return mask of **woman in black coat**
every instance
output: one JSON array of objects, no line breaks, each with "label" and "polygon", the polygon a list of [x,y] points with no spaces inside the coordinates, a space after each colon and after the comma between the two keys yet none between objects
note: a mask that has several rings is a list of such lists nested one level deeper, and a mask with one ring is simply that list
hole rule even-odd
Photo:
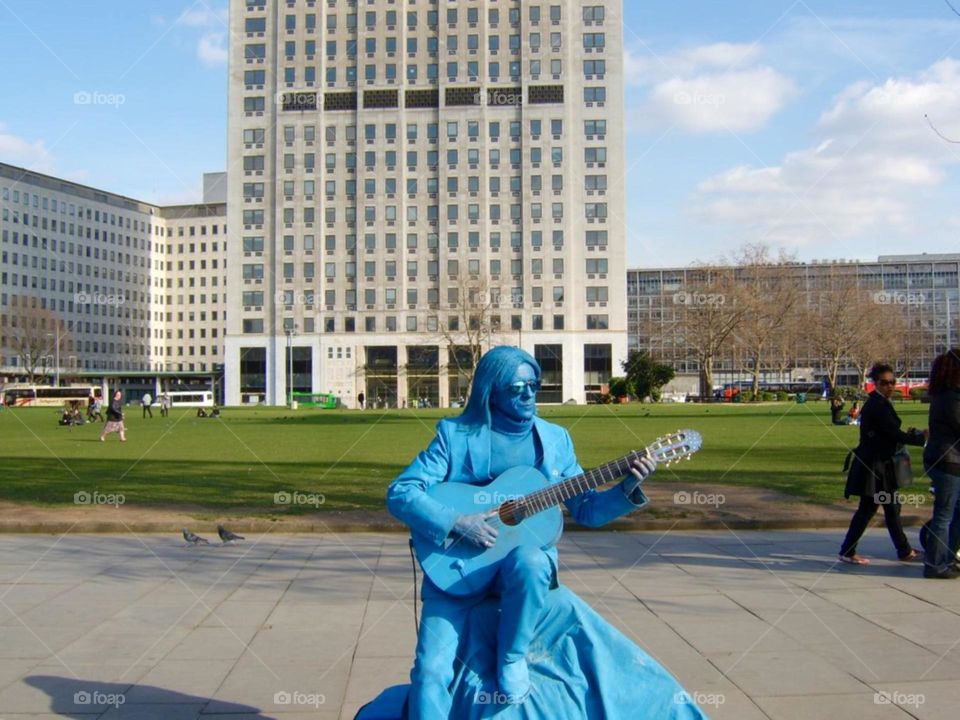
[{"label": "woman in black coat", "polygon": [[932,364],[928,389],[931,400],[929,412],[929,439],[924,451],[924,467],[930,478],[935,497],[932,518],[929,522],[925,546],[926,552],[924,578],[952,579],[960,576],[955,563],[960,545],[960,350],[952,349],[936,358]]},{"label": "woman in black coat", "polygon": [[914,561],[922,558],[922,553],[912,548],[904,533],[900,517],[899,491],[894,472],[893,456],[901,445],[924,445],[926,432],[911,428],[905,432],[900,429],[902,422],[890,401],[896,382],[893,370],[889,365],[879,363],[873,366],[868,376],[875,382],[875,388],[862,408],[860,415],[860,443],[854,451],[845,489],[845,497],[860,496],[860,501],[840,550],[839,558],[842,562],[861,565],[870,563],[868,559],[856,553],[857,545],[879,506],[883,507],[887,528],[901,561]]}]

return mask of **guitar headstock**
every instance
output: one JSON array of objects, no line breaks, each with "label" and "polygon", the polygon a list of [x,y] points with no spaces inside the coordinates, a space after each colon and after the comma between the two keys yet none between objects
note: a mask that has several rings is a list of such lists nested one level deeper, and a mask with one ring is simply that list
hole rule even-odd
[{"label": "guitar headstock", "polygon": [[646,448],[646,452],[659,464],[668,466],[672,463],[689,457],[700,449],[702,445],[702,438],[699,432],[688,429],[684,429],[659,437],[650,445]]}]

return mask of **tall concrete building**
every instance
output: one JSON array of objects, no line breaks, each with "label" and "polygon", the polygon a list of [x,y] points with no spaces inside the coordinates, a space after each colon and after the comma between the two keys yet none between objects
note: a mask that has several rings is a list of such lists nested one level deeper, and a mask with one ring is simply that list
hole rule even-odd
[{"label": "tall concrete building", "polygon": [[[25,360],[34,355],[36,371],[97,373],[212,372],[222,362],[226,309],[226,203],[206,202],[185,206],[163,207],[0,162],[0,375],[16,377],[30,373]],[[215,175],[206,183],[213,193]]]},{"label": "tall concrete building", "polygon": [[[625,258],[623,176],[622,16],[620,0],[580,3],[516,0],[314,2],[306,0],[232,0],[230,18],[228,182],[228,224],[238,241],[229,244],[227,273],[226,402],[283,403],[289,392],[336,392],[352,407],[362,391],[370,402],[401,405],[423,399],[445,405],[464,393],[464,376],[450,356],[468,341],[465,323],[489,324],[492,342],[522,345],[544,368],[542,402],[583,401],[602,385],[626,355]],[[462,320],[462,309],[480,294],[487,299],[487,314]]]}]

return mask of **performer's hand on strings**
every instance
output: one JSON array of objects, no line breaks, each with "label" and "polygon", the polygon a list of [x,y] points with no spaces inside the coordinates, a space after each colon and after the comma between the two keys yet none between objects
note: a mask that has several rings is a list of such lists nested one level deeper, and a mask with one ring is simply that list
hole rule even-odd
[{"label": "performer's hand on strings", "polygon": [[656,467],[656,463],[654,459],[648,455],[630,460],[630,474],[626,476],[622,483],[622,487],[625,494],[629,497],[642,483],[647,477],[655,471]]},{"label": "performer's hand on strings", "polygon": [[498,533],[497,529],[489,524],[486,519],[496,516],[496,511],[491,511],[462,515],[457,519],[453,527],[453,531],[478,547],[485,548],[491,547],[495,544]]}]

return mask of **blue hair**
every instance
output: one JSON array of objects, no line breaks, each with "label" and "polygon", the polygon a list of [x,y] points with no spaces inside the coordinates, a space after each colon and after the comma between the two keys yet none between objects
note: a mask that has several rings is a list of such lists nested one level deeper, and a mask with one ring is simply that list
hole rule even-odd
[{"label": "blue hair", "polygon": [[495,389],[509,384],[513,379],[516,371],[520,365],[527,364],[533,368],[537,380],[541,379],[541,369],[535,358],[522,349],[512,346],[497,346],[488,351],[480,360],[476,368],[470,393],[466,406],[458,419],[463,426],[476,427],[482,426],[491,427],[490,399]]}]

